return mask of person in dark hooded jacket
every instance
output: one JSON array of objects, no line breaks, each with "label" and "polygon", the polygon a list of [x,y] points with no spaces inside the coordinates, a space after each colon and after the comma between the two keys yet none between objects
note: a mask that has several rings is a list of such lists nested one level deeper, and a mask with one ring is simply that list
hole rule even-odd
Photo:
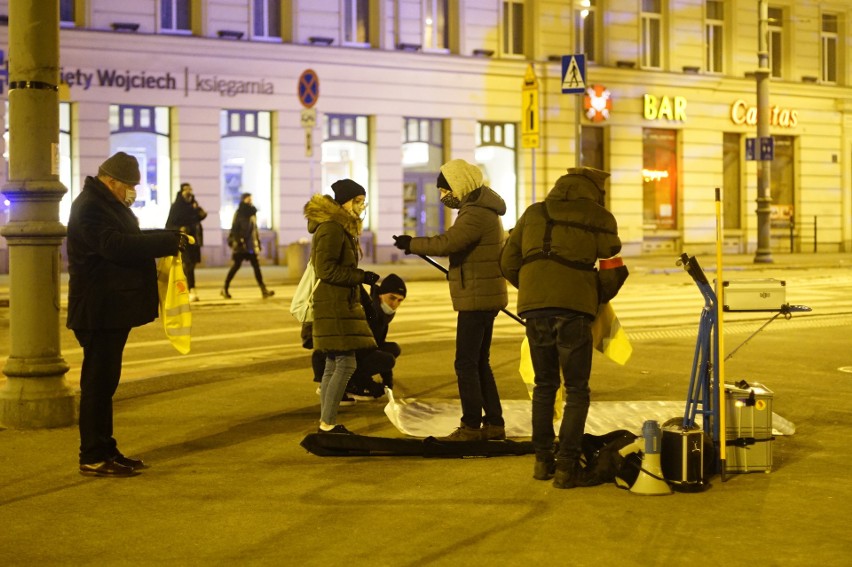
[{"label": "person in dark hooded jacket", "polygon": [[505,440],[505,425],[497,386],[490,364],[490,350],[494,321],[498,312],[508,304],[507,286],[499,268],[499,259],[505,233],[500,218],[506,211],[505,202],[496,192],[483,184],[482,172],[477,166],[457,158],[441,166],[437,182],[443,205],[459,211],[453,224],[445,233],[430,237],[395,236],[395,245],[407,254],[449,256],[448,278],[453,307],[458,312],[455,363],[462,413],[460,426],[449,435],[439,439],[447,441]]},{"label": "person in dark hooded jacket", "polygon": [[229,287],[231,282],[244,260],[248,260],[253,268],[255,278],[264,299],[274,295],[274,291],[267,289],[264,283],[258,259],[261,247],[256,219],[257,209],[252,203],[252,197],[250,193],[243,193],[237,210],[234,215],[228,241],[232,251],[232,262],[222,289],[220,293],[225,299],[230,299]]},{"label": "person in dark hooded jacket", "polygon": [[[531,204],[517,222],[501,254],[501,268],[508,281],[518,289],[517,311],[526,321],[526,330],[535,377],[532,401],[532,440],[536,453],[534,479],[545,480],[555,477],[553,483],[556,488],[570,488],[583,485],[583,473],[580,466],[581,442],[590,401],[589,381],[593,349],[591,326],[600,304],[612,298],[627,276],[625,267],[597,271],[595,265],[599,259],[608,259],[620,253],[621,245],[615,218],[603,205],[604,183],[609,174],[592,168],[569,168],[568,174],[560,177],[543,202]],[[565,405],[559,433],[559,448],[554,455],[554,405],[557,392],[561,385],[560,370],[565,383]]]},{"label": "person in dark hooded jacket", "polygon": [[377,346],[360,301],[361,284],[373,285],[379,280],[379,274],[357,268],[361,253],[359,241],[362,227],[361,215],[366,208],[366,190],[352,179],[343,179],[332,184],[334,198],[327,195],[314,195],[305,206],[304,212],[312,238],[310,259],[319,282],[313,294],[314,318],[312,328],[313,348],[325,354],[325,366],[320,387],[321,411],[318,433],[351,434],[342,424],[337,424],[337,411],[346,386],[356,367],[356,350],[373,349]]},{"label": "person in dark hooded jacket", "polygon": [[195,198],[191,184],[186,182],[181,184],[179,192],[170,208],[165,227],[169,229],[179,230],[194,238],[195,243],[187,245],[186,249],[181,255],[182,265],[187,281],[189,292],[190,301],[198,301],[198,296],[196,290],[195,267],[201,260],[201,248],[203,244],[203,230],[201,222],[207,217],[206,211],[200,206]]}]

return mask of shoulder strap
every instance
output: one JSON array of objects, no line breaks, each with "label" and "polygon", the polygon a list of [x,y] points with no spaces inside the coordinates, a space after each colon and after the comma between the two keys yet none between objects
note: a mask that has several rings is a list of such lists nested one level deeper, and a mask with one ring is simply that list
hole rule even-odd
[{"label": "shoulder strap", "polygon": [[570,268],[586,271],[594,271],[595,267],[594,263],[589,264],[563,258],[554,253],[551,248],[552,240],[552,230],[554,224],[559,224],[593,232],[602,230],[584,224],[567,221],[554,221],[548,213],[546,204],[542,202],[541,206],[546,223],[542,249],[541,251],[526,257],[522,261],[522,266],[533,261],[545,259],[555,261]]}]

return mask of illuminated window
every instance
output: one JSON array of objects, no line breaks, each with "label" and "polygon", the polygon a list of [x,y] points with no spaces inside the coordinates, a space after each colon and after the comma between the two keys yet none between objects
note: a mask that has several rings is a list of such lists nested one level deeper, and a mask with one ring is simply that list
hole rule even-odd
[{"label": "illuminated window", "polygon": [[705,6],[706,10],[705,29],[706,54],[705,65],[706,70],[711,73],[723,73],[724,39],[724,2],[721,0],[707,0]]},{"label": "illuminated window", "polygon": [[347,44],[369,44],[369,4],[368,0],[343,0],[343,41]]},{"label": "illuminated window", "polygon": [[581,14],[582,20],[583,50],[587,63],[596,61],[597,54],[596,43],[597,12],[596,7],[596,0],[581,0],[580,4],[582,7]]},{"label": "illuminated window", "polygon": [[662,35],[662,25],[661,0],[642,0],[641,25],[641,67],[646,68],[660,69],[661,65]]},{"label": "illuminated window", "polygon": [[[281,36],[281,0],[253,0],[252,18],[253,24],[253,37],[261,39],[279,39]],[[253,196],[253,203],[255,199]]]},{"label": "illuminated window", "polygon": [[325,114],[322,147],[322,188],[324,193],[333,196],[331,185],[341,179],[348,178],[357,182],[368,191],[367,200],[368,204],[367,213],[362,227],[366,229],[370,227],[371,211],[369,188],[369,119],[365,115]]},{"label": "illuminated window", "polygon": [[786,228],[793,218],[795,211],[795,204],[794,137],[788,136],[774,136],[774,158],[771,162],[770,179],[770,218],[773,223]]},{"label": "illuminated window", "polygon": [[838,66],[837,62],[838,40],[838,19],[837,15],[831,14],[822,14],[821,42],[821,53],[822,81],[826,83],[836,83]]},{"label": "illuminated window", "polygon": [[271,146],[272,119],[271,112],[250,110],[221,110],[220,115],[221,193],[220,222],[222,228],[230,228],[242,193],[252,193],[252,205],[258,209],[257,216],[258,228],[267,229],[272,228],[272,160]]},{"label": "illuminated window", "polygon": [[110,155],[120,151],[135,156],[138,161],[142,179],[137,187],[137,199],[132,208],[142,228],[163,228],[170,205],[171,162],[170,125],[170,108],[160,106],[119,105],[114,104],[109,106],[110,144]]},{"label": "illuminated window", "polygon": [[63,26],[68,26],[70,27],[76,25],[75,8],[75,0],[60,0],[59,6],[60,24]]},{"label": "illuminated window", "polygon": [[189,32],[191,28],[190,5],[190,0],[160,0],[160,29],[164,32]]},{"label": "illuminated window", "polygon": [[781,78],[783,75],[783,13],[782,8],[768,7],[768,26],[769,58],[770,76],[774,78]]},{"label": "illuminated window", "polygon": [[723,140],[723,197],[722,201],[723,211],[723,225],[725,229],[741,229],[742,177],[742,162],[741,135],[736,133],[725,133]]},{"label": "illuminated window", "polygon": [[444,232],[445,224],[445,208],[440,201],[440,193],[437,187],[437,177],[444,160],[443,135],[443,121],[439,119],[411,117],[404,117],[402,135],[403,173],[403,229],[405,233],[414,236],[432,236]]},{"label": "illuminated window", "polygon": [[524,55],[524,0],[509,0],[503,2],[503,54],[508,55]]},{"label": "illuminated window", "polygon": [[643,220],[646,227],[653,229],[677,229],[678,201],[678,175],[676,143],[678,138],[676,130],[645,128],[643,132],[643,168],[641,172],[643,183]]},{"label": "illuminated window", "polygon": [[423,20],[423,49],[436,49],[443,50],[448,48],[448,0],[422,0]]},{"label": "illuminated window", "polygon": [[490,187],[502,197],[506,204],[507,210],[502,219],[504,228],[508,230],[514,226],[517,219],[517,187],[516,158],[517,150],[516,138],[517,127],[515,123],[478,122],[477,128],[475,160],[485,174],[484,184]]}]

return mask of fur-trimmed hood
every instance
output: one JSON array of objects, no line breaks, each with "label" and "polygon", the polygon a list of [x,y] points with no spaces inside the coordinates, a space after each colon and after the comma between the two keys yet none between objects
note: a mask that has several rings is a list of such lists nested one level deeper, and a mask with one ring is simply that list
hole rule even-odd
[{"label": "fur-trimmed hood", "polygon": [[306,204],[304,208],[304,215],[308,222],[308,232],[312,234],[316,231],[318,226],[324,222],[333,221],[341,225],[348,234],[354,237],[360,236],[362,229],[362,220],[354,216],[347,211],[330,196],[326,195],[318,194],[312,197]]}]

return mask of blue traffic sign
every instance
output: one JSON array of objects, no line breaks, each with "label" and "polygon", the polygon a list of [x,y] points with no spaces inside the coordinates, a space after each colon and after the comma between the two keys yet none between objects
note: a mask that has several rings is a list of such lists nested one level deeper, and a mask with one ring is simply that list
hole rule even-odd
[{"label": "blue traffic sign", "polygon": [[586,88],[585,72],[586,74],[585,57],[582,53],[581,54],[567,55],[562,56],[562,82],[561,86],[563,94],[580,94],[585,92]]},{"label": "blue traffic sign", "polygon": [[759,140],[759,157],[760,161],[770,161],[774,160],[774,139],[770,136],[768,137],[761,137]]}]

